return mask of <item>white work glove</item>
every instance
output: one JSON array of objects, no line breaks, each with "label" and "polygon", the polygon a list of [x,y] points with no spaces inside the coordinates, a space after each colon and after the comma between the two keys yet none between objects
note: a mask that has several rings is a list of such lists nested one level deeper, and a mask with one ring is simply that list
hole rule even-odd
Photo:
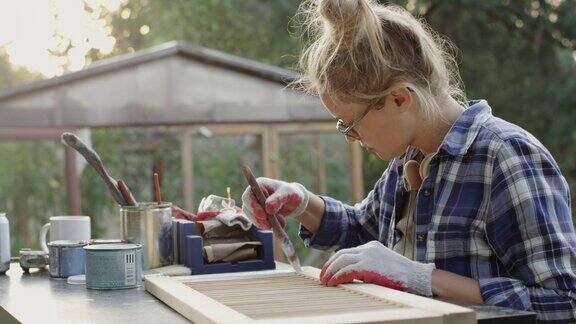
[{"label": "white work glove", "polygon": [[[294,217],[298,216],[306,209],[309,199],[309,194],[305,187],[298,183],[289,183],[282,181],[261,177],[257,181],[266,198],[265,208],[269,215],[279,215],[278,220],[283,228],[285,225],[285,217]],[[249,187],[247,187],[242,196],[242,208],[247,217],[257,224],[259,228],[270,229],[271,227],[268,221],[267,216]]]},{"label": "white work glove", "polygon": [[406,291],[426,296],[432,296],[431,281],[431,275],[435,265],[431,263],[426,264],[413,261],[393,251],[377,241],[372,241],[363,245],[353,248],[343,249],[335,253],[327,262],[322,269],[320,276],[320,281],[324,284],[330,286],[335,286],[344,283],[351,282],[356,279],[367,283],[371,283],[403,291]]}]

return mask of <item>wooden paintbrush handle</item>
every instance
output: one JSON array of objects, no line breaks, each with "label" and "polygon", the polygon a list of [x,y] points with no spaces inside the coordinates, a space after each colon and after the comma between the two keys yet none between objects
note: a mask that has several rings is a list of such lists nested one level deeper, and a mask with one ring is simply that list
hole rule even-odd
[{"label": "wooden paintbrush handle", "polygon": [[123,180],[118,180],[117,184],[119,189],[122,194],[123,197],[127,204],[128,205],[132,206],[136,206],[137,202],[129,189]]},{"label": "wooden paintbrush handle", "polygon": [[157,204],[160,205],[162,204],[162,199],[161,194],[159,177],[158,173],[154,173],[153,175],[154,179],[155,199],[156,197]]}]

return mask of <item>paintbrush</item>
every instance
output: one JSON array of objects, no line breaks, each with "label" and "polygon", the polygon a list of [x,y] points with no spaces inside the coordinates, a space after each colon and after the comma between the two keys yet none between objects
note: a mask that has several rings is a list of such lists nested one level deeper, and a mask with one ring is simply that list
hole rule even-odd
[{"label": "paintbrush", "polygon": [[113,196],[117,203],[123,206],[127,204],[122,195],[117,185],[117,181],[108,174],[98,154],[93,150],[87,147],[84,142],[74,134],[66,132],[61,135],[61,137],[64,144],[72,148],[82,155],[86,160],[96,171],[104,181],[107,187]]},{"label": "paintbrush", "polygon": [[134,206],[138,205],[138,204],[128,187],[123,180],[118,180],[117,182],[118,188],[127,204],[127,205]]},{"label": "paintbrush", "polygon": [[258,202],[266,214],[271,225],[277,237],[280,241],[282,250],[293,267],[298,272],[302,271],[299,259],[297,255],[294,247],[280,223],[277,215],[271,215],[266,212],[265,205],[266,198],[260,188],[250,168],[245,164],[242,169],[242,170],[247,181],[252,191]]},{"label": "paintbrush", "polygon": [[158,172],[153,174],[154,182],[154,188],[156,200],[158,205],[160,205],[162,204],[162,200],[160,188],[160,184]]}]

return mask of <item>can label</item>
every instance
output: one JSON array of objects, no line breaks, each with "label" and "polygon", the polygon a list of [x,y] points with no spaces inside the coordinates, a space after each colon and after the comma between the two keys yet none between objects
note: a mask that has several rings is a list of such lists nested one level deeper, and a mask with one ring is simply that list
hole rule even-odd
[{"label": "can label", "polygon": [[134,251],[129,253],[126,253],[125,258],[125,284],[128,286],[132,285],[136,285],[136,276],[135,272],[136,266],[135,267],[136,260]]}]

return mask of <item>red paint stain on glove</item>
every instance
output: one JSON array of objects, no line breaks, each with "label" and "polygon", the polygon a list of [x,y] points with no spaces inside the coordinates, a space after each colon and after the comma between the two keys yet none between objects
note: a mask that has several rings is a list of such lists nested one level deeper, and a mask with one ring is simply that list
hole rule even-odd
[{"label": "red paint stain on glove", "polygon": [[320,281],[327,286],[336,286],[340,284],[353,282],[355,280],[359,280],[366,283],[370,283],[402,291],[407,291],[407,288],[399,281],[387,277],[381,274],[371,271],[356,270],[340,273],[335,276],[334,274],[328,273],[326,271],[330,264],[326,263],[323,267],[320,274]]}]

